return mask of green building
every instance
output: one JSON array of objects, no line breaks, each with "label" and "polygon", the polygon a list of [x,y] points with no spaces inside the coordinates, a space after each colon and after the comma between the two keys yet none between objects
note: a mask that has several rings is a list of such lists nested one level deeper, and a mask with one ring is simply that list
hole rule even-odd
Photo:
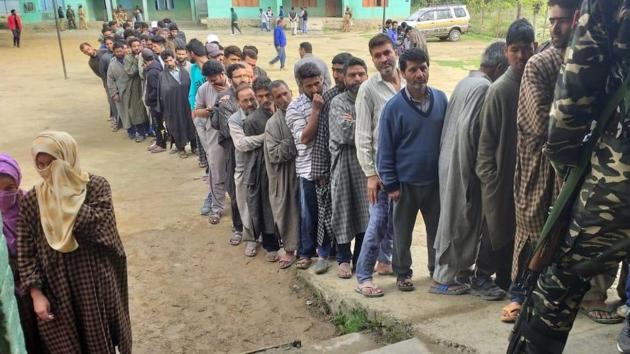
[{"label": "green building", "polygon": [[279,12],[280,6],[283,6],[287,16],[291,7],[295,7],[298,11],[300,7],[306,7],[308,11],[309,17],[343,17],[346,6],[352,10],[354,19],[380,19],[383,15],[383,2],[386,2],[386,16],[389,18],[407,18],[410,14],[411,5],[410,0],[208,0],[208,19],[220,19],[229,18],[230,12],[230,8],[234,7],[240,18],[257,18],[259,13],[259,8],[267,9],[267,7],[271,7],[276,17]]},{"label": "green building", "polygon": [[212,19],[230,19],[230,8],[234,7],[240,19],[253,19],[258,17],[259,8],[267,9],[269,7],[273,8],[274,16],[278,15],[280,6],[284,6],[286,17],[291,8],[307,7],[310,17],[342,17],[347,6],[352,9],[354,19],[380,19],[383,15],[383,2],[386,2],[386,17],[399,19],[406,18],[410,15],[411,0],[0,0],[0,16],[4,13],[8,14],[11,9],[19,10],[24,23],[34,23],[54,20],[55,3],[65,9],[70,4],[77,14],[77,6],[82,4],[88,15],[88,21],[105,21],[113,19],[113,12],[120,4],[127,11],[129,18],[136,7],[143,9],[145,22],[161,19],[167,17],[175,21],[198,22],[205,18]]}]

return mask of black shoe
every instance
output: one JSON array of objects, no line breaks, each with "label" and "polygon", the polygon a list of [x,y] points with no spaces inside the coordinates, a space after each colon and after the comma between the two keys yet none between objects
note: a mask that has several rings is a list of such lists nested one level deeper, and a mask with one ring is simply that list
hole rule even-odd
[{"label": "black shoe", "polygon": [[476,277],[471,279],[471,293],[480,297],[484,300],[489,301],[496,301],[504,299],[506,295],[506,292],[500,288],[490,279],[480,277]]},{"label": "black shoe", "polygon": [[617,341],[617,350],[621,353],[630,353],[630,326],[629,321],[627,318],[624,322],[624,326],[618,336]]}]

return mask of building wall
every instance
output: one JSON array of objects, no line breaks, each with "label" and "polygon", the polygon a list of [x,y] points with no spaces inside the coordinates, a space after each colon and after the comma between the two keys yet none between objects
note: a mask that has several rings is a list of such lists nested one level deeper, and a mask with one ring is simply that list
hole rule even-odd
[{"label": "building wall", "polygon": [[[292,5],[292,0],[259,0],[259,5],[254,7],[234,7],[240,19],[251,19],[258,18],[259,14],[259,8],[265,10],[270,6],[273,10],[275,17],[279,12],[280,5],[284,6],[286,17]],[[230,18],[230,9],[232,6],[232,0],[208,0],[208,18],[222,18],[220,19]],[[309,17],[320,17],[325,15],[325,4],[326,0],[317,0],[317,7],[309,7],[308,9]]]},{"label": "building wall", "polygon": [[[343,0],[343,6],[344,12],[347,5],[352,9],[354,19],[381,19],[383,15],[383,7],[363,7],[363,0]],[[386,18],[396,19],[398,21],[406,19],[410,15],[411,7],[411,0],[388,0],[386,10]]]},{"label": "building wall", "polygon": [[[45,21],[54,21],[54,6],[52,0],[45,1],[48,5],[48,9],[44,9],[42,4],[45,0],[19,0],[19,10],[23,23],[35,23]],[[88,17],[90,13],[87,0],[57,0],[57,6],[61,6],[64,10],[64,17],[67,5],[71,5],[74,11],[75,11],[77,26],[79,21],[78,16],[78,5],[83,5],[84,8],[88,8]],[[25,11],[27,3],[33,3],[33,11],[27,12]]]}]

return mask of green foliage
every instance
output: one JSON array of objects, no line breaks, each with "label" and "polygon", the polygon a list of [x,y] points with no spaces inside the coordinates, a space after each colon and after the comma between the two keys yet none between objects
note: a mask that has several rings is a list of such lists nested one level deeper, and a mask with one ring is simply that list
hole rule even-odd
[{"label": "green foliage", "polygon": [[365,312],[358,309],[353,309],[349,314],[340,313],[336,314],[333,319],[333,323],[341,329],[344,334],[359,332],[366,329],[370,327],[370,323]]}]

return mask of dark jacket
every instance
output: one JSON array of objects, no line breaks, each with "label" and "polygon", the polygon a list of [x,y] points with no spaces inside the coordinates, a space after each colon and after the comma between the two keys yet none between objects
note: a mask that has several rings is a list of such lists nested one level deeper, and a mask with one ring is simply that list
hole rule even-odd
[{"label": "dark jacket", "polygon": [[145,102],[149,108],[152,116],[157,118],[160,114],[157,109],[158,105],[158,88],[159,76],[162,71],[162,68],[160,64],[157,60],[153,60],[144,70],[144,74],[146,79],[146,89]]}]

